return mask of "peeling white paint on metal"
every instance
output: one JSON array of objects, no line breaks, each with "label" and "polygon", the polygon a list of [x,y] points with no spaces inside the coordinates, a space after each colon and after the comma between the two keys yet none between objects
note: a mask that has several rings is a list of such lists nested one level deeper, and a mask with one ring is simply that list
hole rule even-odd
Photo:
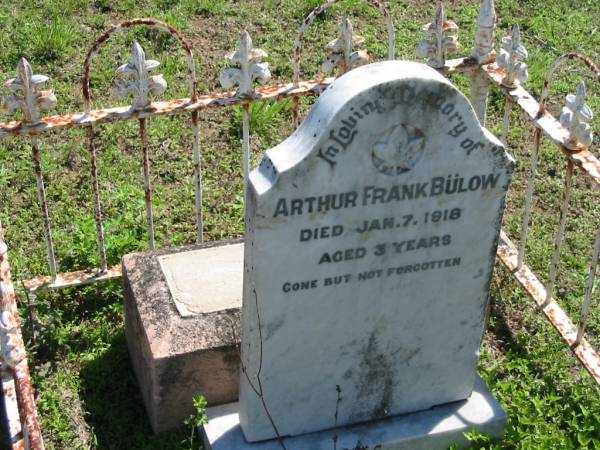
[{"label": "peeling white paint on metal", "polygon": [[547,302],[548,295],[542,283],[526,264],[517,270],[517,250],[503,230],[500,235],[497,254],[501,261],[536,303],[549,321],[555,328],[575,355],[598,384],[600,385],[600,357],[585,338],[581,338],[578,343],[577,339],[577,329],[569,317],[556,301],[552,298]]},{"label": "peeling white paint on metal", "polygon": [[225,68],[221,73],[219,79],[221,86],[225,89],[231,89],[238,85],[237,95],[243,97],[251,97],[254,93],[253,81],[257,81],[261,84],[265,84],[271,79],[271,75],[268,63],[261,60],[269,55],[263,50],[259,48],[254,48],[252,40],[248,32],[244,30],[240,33],[240,38],[237,50],[230,52],[225,55],[225,59],[238,67]]},{"label": "peeling white paint on metal", "polygon": [[[236,95],[243,98],[252,98],[255,93],[253,81],[257,81],[261,84],[265,84],[271,79],[271,75],[268,63],[262,62],[262,59],[268,56],[266,52],[259,48],[254,48],[252,40],[248,32],[244,30],[240,33],[240,38],[237,50],[230,52],[225,55],[226,59],[238,67],[225,68],[221,73],[219,79],[220,83],[224,89],[231,89],[238,85]],[[250,161],[250,135],[249,104],[244,102],[243,107],[242,136],[243,171],[244,181],[244,193],[247,185]]]},{"label": "peeling white paint on metal", "polygon": [[20,58],[17,68],[17,76],[9,80],[5,83],[13,94],[5,98],[2,104],[2,109],[3,113],[12,115],[19,110],[23,112],[24,121],[30,123],[35,123],[39,121],[40,117],[40,110],[45,110],[54,108],[57,103],[57,99],[52,90],[43,90],[45,84],[49,79],[46,75],[34,74],[31,66],[25,58]]},{"label": "peeling white paint on metal", "polygon": [[523,84],[528,80],[528,73],[527,66],[521,59],[528,59],[528,52],[521,43],[520,29],[516,24],[512,30],[511,36],[502,38],[502,45],[497,60],[498,66],[506,71],[506,76],[502,79],[503,84],[509,87],[515,87],[516,83]]},{"label": "peeling white paint on metal", "polygon": [[369,56],[366,49],[353,50],[357,47],[364,46],[366,39],[362,36],[354,34],[352,23],[346,18],[341,25],[340,36],[336,39],[329,42],[326,47],[329,53],[322,65],[320,71],[325,74],[334,72],[338,68],[340,75],[352,69],[365,64],[369,63]]},{"label": "peeling white paint on metal", "polygon": [[589,123],[593,118],[593,110],[585,103],[586,93],[585,84],[582,79],[578,86],[576,94],[569,94],[566,98],[566,104],[562,109],[559,119],[561,124],[569,131],[570,136],[565,145],[571,149],[576,149],[580,144],[588,147],[593,143],[593,131]]},{"label": "peeling white paint on metal", "polygon": [[127,63],[120,66],[116,72],[127,79],[116,80],[113,86],[113,92],[117,98],[126,98],[133,95],[132,109],[141,109],[147,107],[151,102],[150,95],[156,97],[164,93],[167,87],[167,83],[162,74],[147,77],[147,73],[157,68],[160,64],[159,61],[146,59],[144,50],[138,42],[134,41],[132,45],[130,59]]},{"label": "peeling white paint on metal", "polygon": [[18,324],[12,314],[8,311],[4,310],[0,315],[0,355],[4,363],[13,368],[25,358],[25,351],[21,342],[19,344]]},{"label": "peeling white paint on metal", "polygon": [[429,58],[426,63],[435,69],[443,68],[445,64],[447,52],[456,51],[459,47],[458,39],[457,35],[458,27],[455,22],[447,19],[445,9],[443,3],[440,3],[433,21],[425,25],[422,29],[427,38],[418,42],[416,54],[417,58]]},{"label": "peeling white paint on metal", "polygon": [[483,0],[478,17],[477,31],[475,37],[475,45],[472,52],[472,56],[478,64],[486,64],[494,61],[496,56],[494,34],[497,18],[495,10],[494,0]]},{"label": "peeling white paint on metal", "polygon": [[[196,197],[200,241],[202,237],[200,158],[197,114],[201,109],[225,107],[241,103],[247,112],[249,101],[290,97],[297,101],[299,96],[319,93],[332,80],[305,82],[299,80],[299,57],[294,59],[294,83],[255,89],[252,84],[264,76],[265,70],[259,69],[255,80],[245,81],[236,94],[228,93],[200,97],[196,95],[194,66],[190,47],[183,41],[190,63],[190,98],[151,103],[153,108],[141,105],[147,101],[139,99],[138,108],[114,108],[92,111],[89,105],[89,83],[87,83],[86,112],[61,116],[41,117],[40,110],[53,107],[57,101],[52,91],[42,89],[49,78],[35,74],[25,59],[20,61],[16,77],[7,84],[13,93],[2,102],[4,111],[13,113],[23,109],[23,120],[0,124],[0,137],[23,135],[35,136],[53,129],[75,126],[88,126],[113,121],[148,118],[158,115],[188,113],[196,115],[192,128],[194,135],[194,162],[197,166]],[[494,64],[494,23],[496,18],[493,0],[482,0],[472,58],[446,61],[439,69],[445,73],[459,72],[473,74],[472,100],[480,121],[484,121],[489,82],[500,88],[508,100],[508,114],[513,106],[526,114],[536,126],[540,136],[547,135],[563,150],[567,159],[577,166],[596,183],[600,185],[600,162],[587,148],[593,136],[587,127],[591,114],[584,102],[585,95],[581,86],[576,95],[570,95],[559,121],[545,109],[546,83],[539,103],[521,85],[527,78],[527,67],[521,59],[525,59],[528,53],[521,44],[518,28],[514,29],[511,36],[503,40],[503,48],[499,51],[498,64]],[[93,270],[74,272],[57,277],[40,277],[31,283],[32,289],[56,288],[75,285],[119,276],[118,269],[111,268],[102,273]],[[434,59],[452,47],[454,39],[443,41],[449,36],[445,33],[457,31],[452,26],[448,27],[444,9],[440,8],[435,20],[427,28],[432,43],[436,46],[434,54],[427,53]],[[149,25],[158,27],[172,33],[181,41],[183,36],[166,24],[152,19],[135,19],[112,27],[97,40],[86,61],[88,71],[91,58],[106,39],[115,32],[133,25]],[[390,39],[390,58],[393,58],[394,28],[389,14],[381,1],[368,1],[372,5],[379,9],[387,20]],[[582,336],[590,299],[587,290],[580,322]],[[248,167],[249,129],[246,125],[244,143],[245,173]],[[51,273],[56,271],[50,234],[47,235]],[[242,67],[231,68],[240,72],[229,71],[225,78],[234,83],[241,74]],[[532,154],[532,169],[530,175],[534,181],[538,151],[537,147]],[[139,57],[142,52],[136,50],[138,61],[144,60],[143,69],[155,69],[154,63]],[[551,69],[550,74],[566,59],[574,57],[572,53],[558,59]],[[307,20],[301,27],[297,44],[312,20]],[[330,0],[315,9],[321,12],[336,1]],[[528,188],[527,198],[532,202],[534,191],[532,181]],[[517,267],[523,267],[524,252],[519,251]],[[344,49],[349,56],[348,43],[357,44],[356,39],[346,40]],[[525,236],[520,243],[520,247],[525,245],[527,224],[521,229]],[[451,44],[447,49],[438,44],[440,40]],[[352,34],[349,26],[345,25],[344,35]],[[252,48],[250,36],[245,42],[246,48]],[[579,55],[575,55],[593,68],[593,64]],[[22,89],[27,85],[31,88],[29,95]],[[160,80],[156,81],[158,91],[163,86]],[[230,60],[234,62],[236,52],[231,52]],[[48,232],[49,222],[46,210],[45,218]],[[38,182],[43,180],[40,167]],[[45,204],[45,198],[40,195],[40,202]],[[507,113],[505,133],[509,124]],[[252,93],[252,98],[248,98],[248,88]],[[264,64],[259,58],[255,63]],[[130,69],[122,69],[124,75]],[[133,65],[131,61],[123,66]]]},{"label": "peeling white paint on metal", "polygon": [[[24,58],[20,58],[17,67],[17,76],[7,81],[6,85],[13,94],[3,99],[2,107],[3,113],[14,114],[20,110],[23,114],[23,123],[30,124],[37,124],[40,120],[40,111],[54,108],[58,102],[52,90],[41,89],[49,79],[46,75],[35,74],[29,62]],[[44,182],[42,173],[40,152],[36,136],[31,136],[32,157],[34,166],[39,203],[43,219],[49,266],[50,271],[54,276],[57,272],[56,261],[46,197]]]}]

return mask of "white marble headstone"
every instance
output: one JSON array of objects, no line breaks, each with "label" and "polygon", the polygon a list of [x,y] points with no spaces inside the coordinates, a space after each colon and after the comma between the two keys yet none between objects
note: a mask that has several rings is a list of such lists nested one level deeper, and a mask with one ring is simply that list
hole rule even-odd
[{"label": "white marble headstone", "polygon": [[444,77],[421,63],[391,61],[361,67],[340,78],[322,95],[301,127],[285,142],[268,151],[260,166],[250,174],[245,251],[240,422],[247,441],[275,438],[274,424],[281,436],[294,435],[416,411],[468,397],[473,389],[504,200],[514,164],[496,137],[481,127],[468,100]]}]

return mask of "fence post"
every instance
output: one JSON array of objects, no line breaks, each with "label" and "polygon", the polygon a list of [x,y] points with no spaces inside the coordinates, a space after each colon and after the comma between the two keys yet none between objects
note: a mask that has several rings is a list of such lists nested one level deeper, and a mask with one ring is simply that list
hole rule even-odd
[{"label": "fence post", "polygon": [[[472,52],[472,56],[479,66],[490,63],[495,61],[496,55],[494,48],[494,34],[496,23],[496,17],[494,0],[483,0],[481,4],[478,19],[477,29],[475,39],[475,46]],[[490,90],[490,84],[487,78],[481,69],[477,68],[471,76],[471,102],[478,118],[481,124],[485,126],[488,102],[488,98]]]},{"label": "fence post", "polygon": [[[48,80],[48,76],[34,74],[31,66],[25,58],[20,58],[17,68],[17,76],[7,81],[7,85],[14,94],[6,98],[3,102],[2,108],[9,114],[13,114],[20,109],[23,113],[23,124],[34,124],[40,122],[40,109],[52,109],[58,102],[52,90],[43,90],[44,85]],[[57,273],[56,262],[44,184],[41,166],[41,161],[37,137],[31,136],[32,157],[35,171],[38,195],[44,226],[50,272],[54,277]]]},{"label": "fence post", "polygon": [[250,119],[249,106],[255,94],[253,83],[255,80],[262,84],[267,82],[271,79],[271,74],[267,63],[261,62],[262,58],[266,57],[267,53],[263,49],[253,47],[252,39],[247,31],[243,30],[240,35],[238,47],[235,51],[230,52],[225,55],[226,59],[239,67],[233,67],[225,68],[220,75],[220,83],[224,89],[230,89],[237,85],[238,89],[235,95],[245,99],[242,105],[243,111],[242,136],[243,168],[244,182],[244,208],[246,208],[246,189],[248,182],[250,163]]}]

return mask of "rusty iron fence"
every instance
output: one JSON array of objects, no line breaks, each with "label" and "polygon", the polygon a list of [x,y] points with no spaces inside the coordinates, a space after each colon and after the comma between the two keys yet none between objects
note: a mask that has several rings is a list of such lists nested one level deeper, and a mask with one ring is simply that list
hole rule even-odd
[{"label": "rusty iron fence", "polygon": [[[336,1],[327,0],[308,15],[297,32],[292,60],[293,78],[291,82],[255,88],[254,83],[266,84],[270,79],[269,65],[263,61],[266,51],[254,47],[247,31],[241,32],[238,48],[225,56],[232,65],[220,74],[220,83],[227,92],[198,95],[193,50],[182,34],[167,24],[155,19],[133,19],[111,27],[98,38],[87,54],[82,72],[84,111],[64,115],[44,116],[40,110],[55,107],[57,100],[52,91],[44,88],[49,78],[35,73],[25,58],[19,61],[16,77],[6,83],[13,94],[3,99],[3,110],[9,113],[22,111],[22,119],[0,124],[0,140],[18,138],[30,140],[41,216],[43,220],[48,260],[48,273],[21,282],[28,294],[47,289],[57,289],[121,277],[121,266],[109,267],[107,263],[102,207],[94,129],[105,123],[138,120],[143,167],[148,247],[154,249],[153,193],[147,131],[153,117],[168,115],[189,115],[191,119],[197,241],[203,241],[202,157],[199,125],[200,111],[242,105],[242,154],[244,183],[249,172],[250,134],[249,103],[292,98],[293,126],[300,121],[299,100],[302,96],[317,96],[334,81],[334,77],[301,81],[300,63],[303,36],[316,17]],[[600,385],[600,358],[585,337],[586,320],[590,309],[600,250],[600,228],[590,251],[590,265],[579,317],[571,319],[553,296],[565,233],[574,176],[585,177],[595,186],[600,187],[600,162],[589,149],[593,136],[589,122],[593,114],[585,102],[585,86],[582,81],[576,94],[569,95],[558,120],[547,108],[548,94],[553,77],[569,61],[581,61],[600,82],[600,70],[590,59],[577,54],[567,54],[557,60],[549,70],[539,102],[523,87],[527,80],[526,51],[522,44],[518,26],[503,40],[497,53],[495,35],[496,15],[493,0],[482,0],[474,45],[470,57],[447,60],[447,54],[458,49],[458,26],[448,18],[441,4],[432,22],[423,27],[424,39],[417,44],[417,56],[447,76],[459,73],[469,77],[471,85],[471,102],[480,121],[485,124],[490,90],[494,87],[505,99],[502,139],[506,145],[512,109],[517,108],[535,128],[520,234],[513,242],[505,231],[501,232],[497,255],[535,303],[596,382]],[[39,148],[39,140],[50,132],[75,127],[86,128],[100,267],[60,274],[57,263]],[[189,72],[189,97],[160,101],[155,99],[166,90],[167,81],[160,75],[148,75],[160,62],[146,59],[144,49],[136,42],[132,43],[130,60],[117,69],[120,79],[115,82],[114,92],[122,98],[132,97],[131,105],[93,110],[90,81],[91,63],[103,44],[117,32],[135,26],[156,27],[172,35],[185,51]],[[5,405],[13,448],[43,448],[21,329],[7,257],[7,249],[0,227],[0,264],[2,307],[0,318],[1,370]],[[566,174],[552,260],[545,285],[526,263],[527,236],[535,197],[535,182],[540,145],[544,136],[563,151]],[[339,37],[328,44],[329,54],[321,72],[339,75],[369,61],[362,37],[355,34],[349,20],[343,19]],[[387,26],[388,58],[395,59],[395,30],[392,18],[385,4],[378,0],[367,0],[381,15]]]},{"label": "rusty iron fence", "polygon": [[4,239],[2,225],[0,222],[0,293],[2,310],[0,314],[0,353],[2,360],[0,368],[4,405],[7,421],[7,429],[12,449],[43,449],[44,447],[40,426],[38,420],[33,388],[30,375],[21,329],[20,319],[18,311],[8,258],[8,249]]}]

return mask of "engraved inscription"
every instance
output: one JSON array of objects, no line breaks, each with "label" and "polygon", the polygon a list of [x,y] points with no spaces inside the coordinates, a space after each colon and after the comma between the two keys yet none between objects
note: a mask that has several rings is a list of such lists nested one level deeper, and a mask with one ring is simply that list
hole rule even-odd
[{"label": "engraved inscription", "polygon": [[[273,218],[284,217],[294,220],[304,220],[303,216],[322,218],[331,211],[346,210],[357,210],[346,223],[325,224],[299,228],[296,235],[299,242],[309,246],[314,241],[333,240],[339,238],[359,236],[358,246],[324,249],[313,254],[313,259],[308,263],[320,268],[362,264],[376,264],[380,260],[392,265],[358,272],[305,280],[286,280],[281,286],[282,293],[289,294],[331,286],[435,270],[445,270],[461,265],[460,253],[452,258],[421,260],[424,255],[430,256],[437,251],[445,253],[453,248],[454,242],[452,232],[440,233],[439,227],[461,222],[465,215],[465,206],[453,206],[457,204],[465,205],[461,197],[477,191],[493,190],[499,187],[500,174],[494,172],[467,176],[455,173],[432,177],[427,180],[401,184],[389,184],[384,186],[366,185],[354,191],[327,193],[299,198],[282,197],[276,200]],[[439,200],[448,207],[432,207],[415,210],[410,202],[428,198]],[[368,212],[373,208],[381,205],[390,206],[395,214],[385,215],[373,215]],[[412,259],[416,259],[393,266],[393,259],[407,256]],[[398,239],[397,229],[403,229],[411,233]],[[398,128],[386,132],[390,137]],[[419,160],[416,156],[411,163]],[[402,127],[404,133],[408,127]],[[450,198],[454,204],[448,204]],[[350,138],[351,134],[343,134]]]},{"label": "engraved inscription", "polygon": [[360,192],[353,191],[338,193],[324,194],[292,199],[278,198],[273,214],[273,218],[280,216],[297,216],[316,213],[326,213],[330,211],[371,205],[395,203],[396,202],[416,200],[421,198],[434,197],[445,194],[449,196],[482,190],[490,190],[496,188],[501,174],[493,173],[477,175],[466,178],[458,174],[451,174],[431,178],[429,181],[380,187],[372,185],[364,186]]},{"label": "engraved inscription", "polygon": [[349,273],[318,279],[303,281],[287,281],[282,284],[282,291],[285,293],[290,293],[322,287],[330,287],[342,284],[353,283],[358,283],[375,279],[390,278],[396,276],[415,274],[423,272],[445,269],[450,269],[461,265],[461,256],[456,256],[442,259],[421,261],[395,266],[391,266],[354,273]]},{"label": "engraved inscription", "polygon": [[[316,156],[334,169],[337,163],[336,159],[348,149],[359,132],[360,123],[374,113],[380,115],[388,114],[397,107],[412,108],[417,106],[434,111],[445,121],[443,133],[453,139],[457,139],[460,147],[469,155],[475,150],[481,149],[486,145],[481,142],[462,136],[469,131],[465,118],[458,108],[453,96],[444,89],[433,91],[418,91],[408,84],[394,88],[384,87],[379,88],[380,97],[366,102],[357,107],[350,108],[350,114],[340,121],[338,127],[330,130],[326,144],[317,150]],[[424,141],[424,134],[420,129],[408,124],[399,124],[383,132],[381,136],[373,145],[371,156],[376,170],[385,175],[399,175],[408,171],[417,163],[423,151]]]}]

